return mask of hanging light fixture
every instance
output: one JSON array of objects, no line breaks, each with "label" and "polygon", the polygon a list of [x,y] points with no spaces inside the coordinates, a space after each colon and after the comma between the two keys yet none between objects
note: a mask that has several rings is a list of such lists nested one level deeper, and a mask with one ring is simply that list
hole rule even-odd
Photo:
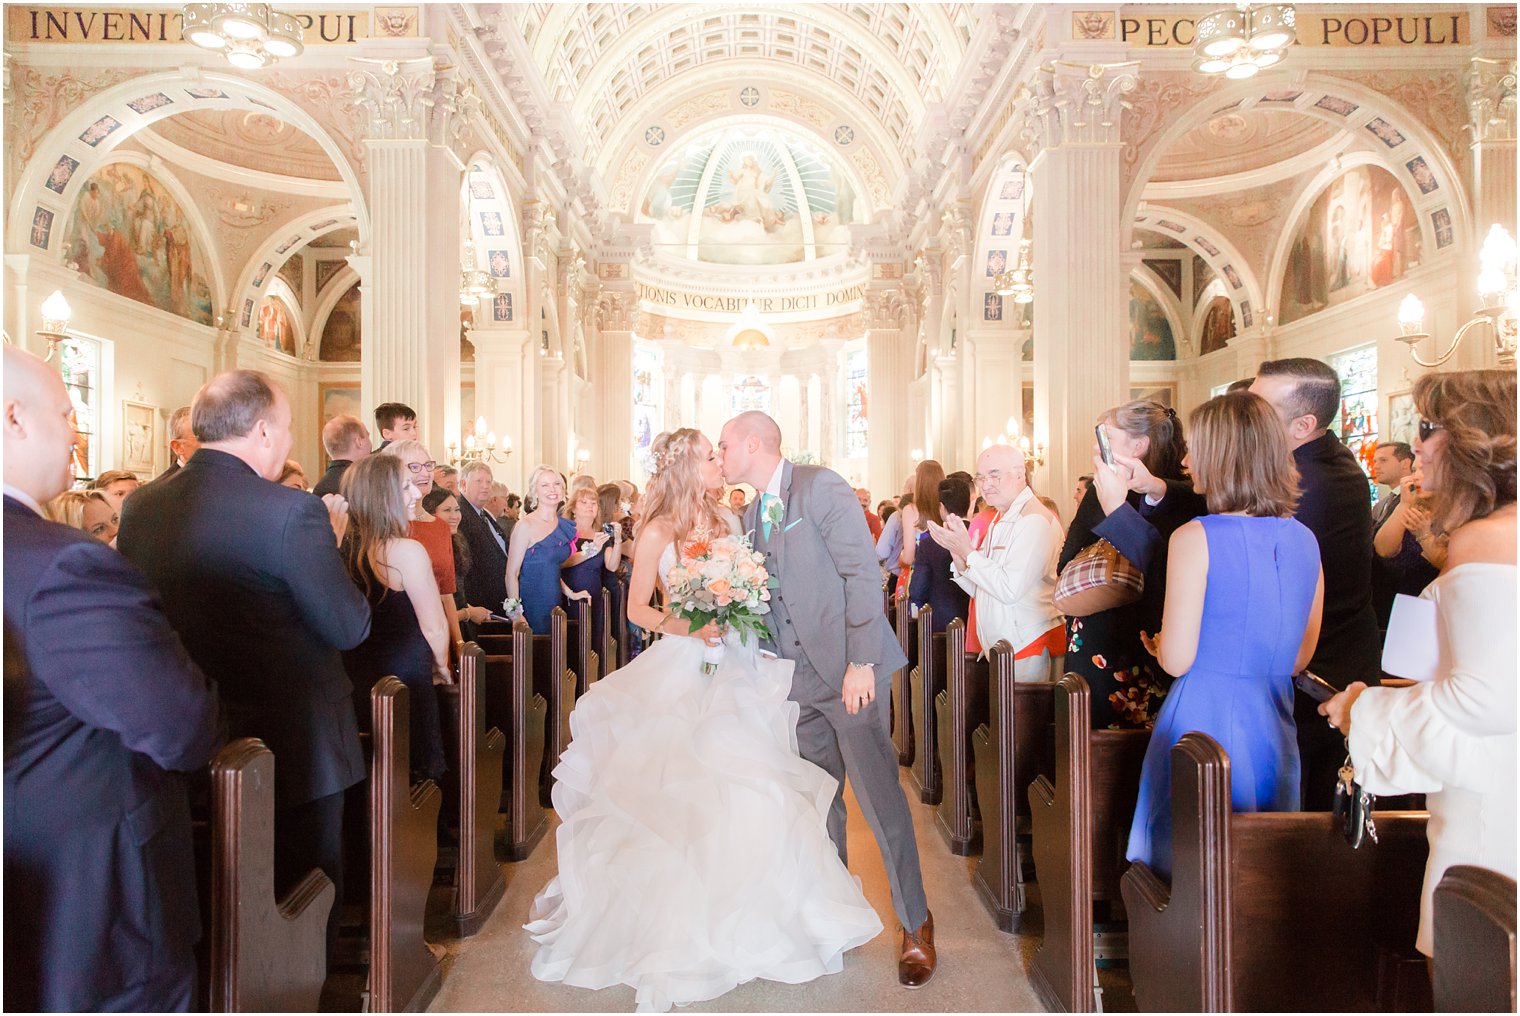
[{"label": "hanging light fixture", "polygon": [[296,57],[304,50],[302,25],[297,18],[286,12],[275,10],[268,3],[192,3],[182,6],[182,38],[204,49],[222,52],[232,66],[247,70],[262,68],[278,60]]},{"label": "hanging light fixture", "polygon": [[[993,291],[1019,305],[1033,302],[1034,292],[1032,277],[1032,241],[1024,236],[1019,242],[1018,250],[1013,268],[994,274]],[[1020,221],[1021,232],[1027,226],[1028,210],[1027,204],[1028,190],[1027,170],[1021,167],[1020,174],[1023,178],[1023,185],[1020,190],[1022,202]]]},{"label": "hanging light fixture", "polygon": [[478,267],[476,244],[472,241],[466,241],[461,254],[462,266],[460,279],[459,298],[462,306],[476,306],[480,300],[494,295],[496,291],[496,279],[488,272]]},{"label": "hanging light fixture", "polygon": [[1261,4],[1237,3],[1234,8],[1214,11],[1197,21],[1194,70],[1206,74],[1223,74],[1231,80],[1245,79],[1281,61],[1287,48],[1296,41],[1296,10],[1292,4]]}]

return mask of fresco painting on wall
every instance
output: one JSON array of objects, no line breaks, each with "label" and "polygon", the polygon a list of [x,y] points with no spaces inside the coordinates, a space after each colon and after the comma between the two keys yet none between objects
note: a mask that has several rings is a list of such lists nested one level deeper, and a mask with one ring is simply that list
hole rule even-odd
[{"label": "fresco painting on wall", "polygon": [[336,302],[329,314],[323,328],[320,350],[320,360],[331,362],[359,362],[361,350],[361,330],[359,288],[357,282]]},{"label": "fresco painting on wall", "polygon": [[1313,203],[1292,244],[1280,299],[1280,320],[1285,324],[1391,283],[1420,262],[1421,248],[1418,224],[1410,200],[1393,175],[1378,167],[1362,166],[1349,170],[1330,184]]},{"label": "fresco painting on wall", "polygon": [[291,356],[297,355],[295,326],[292,315],[283,300],[272,296],[264,298],[259,310],[257,331],[259,338],[272,347]]},{"label": "fresco painting on wall", "polygon": [[1175,259],[1148,258],[1142,261],[1143,265],[1157,275],[1178,299],[1182,298],[1182,261]]},{"label": "fresco painting on wall", "polygon": [[1130,400],[1146,400],[1158,402],[1168,408],[1175,408],[1176,384],[1168,382],[1149,385],[1132,385],[1130,392]]},{"label": "fresco painting on wall", "polygon": [[1138,282],[1131,280],[1130,289],[1129,312],[1131,335],[1130,360],[1176,360],[1175,339],[1163,309],[1153,296]]},{"label": "fresco painting on wall", "polygon": [[66,257],[78,272],[96,285],[121,295],[202,324],[211,324],[213,315],[207,256],[192,232],[184,209],[159,181],[135,165],[117,162],[104,166],[85,183],[76,202],[66,240]]},{"label": "fresco painting on wall", "polygon": [[1230,300],[1224,296],[1216,296],[1210,302],[1205,312],[1200,337],[1200,356],[1225,348],[1227,341],[1236,335],[1235,323]]}]

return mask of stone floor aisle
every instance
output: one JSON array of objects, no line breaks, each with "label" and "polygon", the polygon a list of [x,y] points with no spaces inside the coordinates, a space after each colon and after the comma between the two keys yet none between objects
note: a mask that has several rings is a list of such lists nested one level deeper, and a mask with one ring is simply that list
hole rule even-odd
[{"label": "stone floor aisle", "polygon": [[[691,1006],[687,1011],[737,1012],[742,1011],[819,1012],[1043,1011],[1026,974],[1027,959],[1037,943],[1038,919],[1032,920],[1034,934],[1011,936],[999,933],[970,883],[970,860],[952,856],[935,830],[932,810],[910,794],[928,898],[935,916],[940,962],[935,978],[921,990],[908,991],[896,983],[897,929],[881,859],[867,825],[850,797],[849,828],[852,871],[861,878],[868,898],[889,927],[875,940],[847,955],[844,971],[800,986],[754,980],[709,1003]],[[526,862],[509,866],[507,891],[486,926],[468,942],[448,942],[444,983],[430,1010],[504,1012],[633,1011],[633,990],[625,986],[593,991],[537,982],[528,971],[534,945],[522,929],[533,898],[555,871],[552,830]]]}]

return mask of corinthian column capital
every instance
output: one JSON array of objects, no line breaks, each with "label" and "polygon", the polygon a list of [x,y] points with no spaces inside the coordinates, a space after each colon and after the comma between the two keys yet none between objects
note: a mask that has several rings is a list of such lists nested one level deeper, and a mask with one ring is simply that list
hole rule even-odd
[{"label": "corinthian column capital", "polygon": [[1021,138],[1031,152],[1071,144],[1093,144],[1116,145],[1121,143],[1121,113],[1128,105],[1127,95],[1137,87],[1139,62],[1085,64],[1068,61],[1055,61],[1040,67],[1025,114]]},{"label": "corinthian column capital", "polygon": [[1499,60],[1480,57],[1474,57],[1466,74],[1466,96],[1470,117],[1469,129],[1473,132],[1473,142],[1512,140],[1516,138],[1516,60]]}]

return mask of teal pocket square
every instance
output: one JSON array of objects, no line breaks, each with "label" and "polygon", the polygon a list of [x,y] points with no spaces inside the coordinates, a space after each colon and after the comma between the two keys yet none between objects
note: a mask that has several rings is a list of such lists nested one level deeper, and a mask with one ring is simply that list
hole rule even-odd
[{"label": "teal pocket square", "polygon": [[790,529],[794,527],[798,524],[804,520],[799,518],[786,526],[783,530],[783,532],[789,531]]}]

